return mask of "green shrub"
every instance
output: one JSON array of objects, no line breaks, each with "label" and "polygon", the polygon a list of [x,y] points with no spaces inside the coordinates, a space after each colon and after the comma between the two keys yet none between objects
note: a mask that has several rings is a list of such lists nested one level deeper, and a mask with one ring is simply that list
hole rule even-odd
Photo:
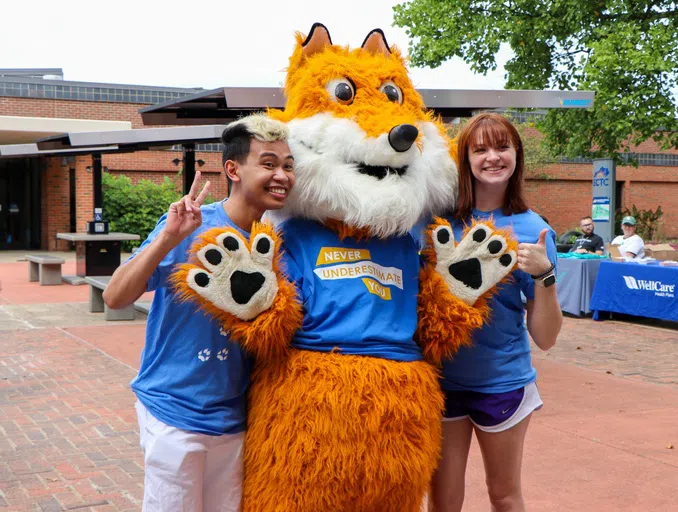
[{"label": "green shrub", "polygon": [[[582,234],[579,226],[575,226],[564,230],[564,231],[557,236],[558,242],[564,244],[574,244],[579,236]],[[572,233],[566,239],[562,239],[567,233]]]},{"label": "green shrub", "polygon": [[122,250],[129,251],[140,245],[154,228],[159,218],[167,211],[170,204],[181,198],[181,193],[177,187],[177,183],[166,176],[163,183],[158,185],[149,180],[141,180],[134,185],[129,177],[122,175],[115,176],[104,172],[103,177],[103,200],[104,216],[110,223],[110,231],[137,234],[142,238],[138,241],[123,241]]},{"label": "green shrub", "polygon": [[565,243],[572,244],[574,244],[579,237],[582,235],[573,234],[571,235],[570,235]]}]

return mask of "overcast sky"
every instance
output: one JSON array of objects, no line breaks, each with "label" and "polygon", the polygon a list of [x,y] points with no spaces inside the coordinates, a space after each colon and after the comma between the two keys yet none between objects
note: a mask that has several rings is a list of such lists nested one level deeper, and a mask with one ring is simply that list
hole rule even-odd
[{"label": "overcast sky", "polygon": [[[406,53],[408,41],[404,30],[393,26],[393,0],[278,0],[194,0],[190,1],[120,0],[105,2],[94,0],[35,0],[27,2],[3,0],[0,9],[2,24],[0,31],[0,68],[62,68],[65,80],[143,85],[214,88],[222,86],[279,86],[284,80],[284,69],[294,46],[294,31],[306,34],[315,21],[326,24],[335,44],[358,47],[371,29],[382,28],[390,44],[396,44]],[[507,50],[501,53],[497,70],[485,76],[475,74],[460,60],[449,61],[436,70],[410,68],[415,87],[473,89],[503,89],[503,65],[510,56]]]}]

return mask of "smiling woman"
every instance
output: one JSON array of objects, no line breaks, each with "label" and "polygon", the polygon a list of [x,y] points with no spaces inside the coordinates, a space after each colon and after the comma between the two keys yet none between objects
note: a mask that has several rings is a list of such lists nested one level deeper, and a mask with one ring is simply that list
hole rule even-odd
[{"label": "smiling woman", "polygon": [[[537,373],[531,365],[529,333],[539,347],[546,350],[554,344],[562,322],[562,315],[554,287],[556,254],[555,234],[537,214],[527,208],[522,193],[524,159],[523,144],[515,127],[504,117],[495,113],[480,113],[465,126],[458,138],[460,197],[456,214],[450,218],[457,240],[475,231],[477,222],[492,222],[518,239],[518,268],[489,303],[491,309],[490,322],[473,333],[473,345],[460,349],[454,358],[443,361],[442,384],[446,400],[445,419],[443,425],[443,457],[434,479],[433,498],[436,510],[459,511],[463,504],[466,463],[474,431],[483,453],[488,490],[493,509],[524,510],[520,479],[524,441],[531,415],[542,403],[535,382]],[[527,321],[525,325],[521,293],[527,298]]]},{"label": "smiling woman", "polygon": [[468,217],[474,207],[484,211],[491,211],[501,207],[505,213],[511,212],[518,213],[528,210],[522,192],[524,165],[524,157],[523,144],[517,131],[506,117],[495,114],[480,114],[471,121],[459,135],[458,146],[468,149],[468,154],[461,155],[460,168],[459,199],[457,213],[458,218]]}]

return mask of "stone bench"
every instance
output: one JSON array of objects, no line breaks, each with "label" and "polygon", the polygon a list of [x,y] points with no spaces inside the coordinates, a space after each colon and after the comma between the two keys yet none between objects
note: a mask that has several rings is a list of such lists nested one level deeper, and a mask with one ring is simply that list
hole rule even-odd
[{"label": "stone bench", "polygon": [[145,314],[148,315],[150,311],[151,303],[150,301],[138,301],[133,304],[135,305],[134,306],[135,310]]},{"label": "stone bench", "polygon": [[111,309],[105,303],[103,299],[103,292],[112,276],[88,276],[84,279],[90,286],[90,292],[89,311],[93,313],[98,312],[104,312],[104,317],[107,321],[130,320],[135,320],[135,314],[134,303],[120,309]]},{"label": "stone bench", "polygon": [[50,255],[26,255],[26,259],[29,263],[29,281],[34,282],[39,281],[41,286],[52,285],[60,285],[62,281],[61,269],[61,265],[65,263],[65,259]]}]

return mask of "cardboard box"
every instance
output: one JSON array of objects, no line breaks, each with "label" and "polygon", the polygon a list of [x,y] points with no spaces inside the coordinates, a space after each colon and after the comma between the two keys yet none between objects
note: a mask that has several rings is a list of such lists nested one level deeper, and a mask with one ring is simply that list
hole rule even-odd
[{"label": "cardboard box", "polygon": [[620,252],[618,246],[607,243],[605,246],[608,253],[613,260],[622,261],[625,259],[622,257]]},{"label": "cardboard box", "polygon": [[657,260],[669,260],[678,261],[678,250],[673,249],[670,244],[646,244],[644,247],[646,257],[651,257]]}]

